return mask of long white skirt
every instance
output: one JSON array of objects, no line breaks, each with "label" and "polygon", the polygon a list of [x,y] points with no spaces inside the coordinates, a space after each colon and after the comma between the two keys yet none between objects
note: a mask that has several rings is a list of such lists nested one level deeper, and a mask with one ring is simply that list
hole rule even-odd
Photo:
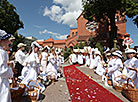
[{"label": "long white skirt", "polygon": [[9,83],[8,79],[0,78],[0,102],[11,102],[11,97],[10,90]]},{"label": "long white skirt", "polygon": [[57,77],[57,69],[55,64],[55,66],[50,63],[49,63],[46,70],[46,74],[48,75]]}]

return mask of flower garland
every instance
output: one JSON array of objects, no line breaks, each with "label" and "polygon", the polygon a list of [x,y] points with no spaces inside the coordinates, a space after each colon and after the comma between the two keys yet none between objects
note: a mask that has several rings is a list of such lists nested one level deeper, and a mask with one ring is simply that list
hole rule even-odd
[{"label": "flower garland", "polygon": [[127,37],[126,37],[123,42],[123,46],[126,45],[128,49],[129,48],[131,47],[129,46],[133,44],[133,40],[131,38]]}]

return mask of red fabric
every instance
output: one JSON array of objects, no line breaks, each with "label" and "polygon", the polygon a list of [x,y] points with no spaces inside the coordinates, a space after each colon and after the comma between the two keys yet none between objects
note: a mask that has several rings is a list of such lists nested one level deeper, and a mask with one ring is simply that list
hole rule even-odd
[{"label": "red fabric", "polygon": [[97,83],[91,79],[79,70],[73,65],[69,65],[71,66],[67,66],[62,69],[64,69],[64,73],[66,81],[69,91],[72,102],[97,102],[95,101],[100,102],[124,102],[117,97],[111,93],[106,89],[101,86]]}]

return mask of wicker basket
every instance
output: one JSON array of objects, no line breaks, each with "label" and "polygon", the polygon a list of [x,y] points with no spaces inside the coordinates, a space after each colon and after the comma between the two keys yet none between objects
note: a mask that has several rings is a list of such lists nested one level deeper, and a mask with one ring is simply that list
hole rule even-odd
[{"label": "wicker basket", "polygon": [[11,92],[11,99],[14,100],[17,98],[21,97],[25,91],[26,85],[21,83],[22,84],[19,84],[17,88],[19,89],[16,90],[11,88],[10,90]]},{"label": "wicker basket", "polygon": [[[35,80],[30,80],[28,84],[29,87],[27,87],[27,95],[28,99],[32,101],[33,102],[37,102],[38,97],[39,99],[40,93],[40,88],[38,84]],[[32,82],[33,82],[37,85],[36,86],[32,85],[29,84]]]},{"label": "wicker basket", "polygon": [[[117,91],[122,92],[123,88],[124,87],[128,84],[126,83],[121,83],[118,81],[116,81],[116,84],[114,81],[114,87]],[[122,80],[123,75],[120,75],[114,78],[115,81],[117,78],[121,78]],[[124,81],[126,80],[125,78]]]},{"label": "wicker basket", "polygon": [[13,100],[17,99],[17,98],[22,96],[22,95],[25,91],[26,85],[21,83],[19,83],[21,84],[17,83],[17,79],[15,78],[10,79],[12,80],[12,84],[11,82],[10,85],[11,99]]},{"label": "wicker basket", "polygon": [[123,84],[119,84],[118,82],[118,84],[114,83],[114,87],[117,91],[122,92],[124,85]]},{"label": "wicker basket", "polygon": [[[123,95],[131,101],[134,102],[138,102],[138,88],[137,90],[133,80],[130,78],[128,78],[127,82],[127,86],[123,88],[122,93]],[[129,81],[130,80],[131,80],[133,84],[134,87],[133,88],[128,85]]]}]

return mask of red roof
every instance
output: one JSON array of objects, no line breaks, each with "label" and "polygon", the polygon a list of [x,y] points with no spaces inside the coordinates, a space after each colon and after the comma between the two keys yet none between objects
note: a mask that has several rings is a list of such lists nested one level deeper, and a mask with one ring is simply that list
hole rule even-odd
[{"label": "red roof", "polygon": [[54,39],[50,37],[49,39],[45,40],[45,42],[54,42]]},{"label": "red roof", "polygon": [[65,43],[67,41],[65,40],[54,40],[54,42],[55,44],[60,43]]},{"label": "red roof", "polygon": [[41,45],[42,43],[43,45],[43,41],[37,41],[37,43]]},{"label": "red roof", "polygon": [[87,35],[82,36],[80,35],[77,40],[78,41],[84,41],[89,40],[87,39],[91,36]]}]

